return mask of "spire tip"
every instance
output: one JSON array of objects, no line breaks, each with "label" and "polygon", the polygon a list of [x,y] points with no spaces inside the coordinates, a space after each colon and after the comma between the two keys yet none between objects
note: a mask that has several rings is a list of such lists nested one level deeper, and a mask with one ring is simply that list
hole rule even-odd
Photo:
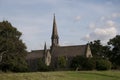
[{"label": "spire tip", "polygon": [[55,13],[53,14],[54,16],[55,18]]}]

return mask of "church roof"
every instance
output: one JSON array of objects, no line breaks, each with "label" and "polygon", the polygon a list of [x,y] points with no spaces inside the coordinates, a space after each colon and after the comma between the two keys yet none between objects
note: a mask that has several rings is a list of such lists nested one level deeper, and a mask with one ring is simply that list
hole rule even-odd
[{"label": "church roof", "polygon": [[56,57],[61,56],[67,56],[71,57],[79,55],[84,56],[86,55],[86,51],[87,45],[76,45],[74,46],[65,46],[55,47],[54,51],[53,51],[52,55]]},{"label": "church roof", "polygon": [[34,50],[28,53],[26,58],[27,60],[30,59],[35,59],[43,57],[44,50]]},{"label": "church roof", "polygon": [[[86,54],[87,45],[78,45],[74,46],[63,46],[55,47],[53,52],[51,54],[55,57],[62,56],[73,57],[78,55],[85,56]],[[26,59],[35,59],[43,57],[44,51],[45,50],[36,50],[32,51],[27,55]]]}]

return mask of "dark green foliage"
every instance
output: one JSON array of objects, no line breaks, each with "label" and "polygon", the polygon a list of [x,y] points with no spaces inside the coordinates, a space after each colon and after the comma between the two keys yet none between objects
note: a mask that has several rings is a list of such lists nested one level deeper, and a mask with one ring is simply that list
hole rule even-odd
[{"label": "dark green foliage", "polygon": [[99,58],[105,58],[111,61],[112,62],[112,66],[114,66],[111,68],[116,69],[120,69],[120,35],[116,35],[114,38],[110,39],[107,46],[103,46],[100,41],[101,40],[95,40],[92,42],[90,42],[90,45],[93,56]]},{"label": "dark green foliage", "polygon": [[109,40],[108,45],[112,46],[113,47],[111,51],[112,52],[108,54],[108,56],[110,60],[114,65],[119,66],[120,66],[120,35],[116,35],[116,37],[114,37],[114,38]]},{"label": "dark green foliage", "polygon": [[92,53],[93,56],[96,57],[108,58],[107,55],[109,52],[110,54],[110,46],[104,46],[102,45],[100,40],[95,40],[92,42],[90,42],[90,45]]},{"label": "dark green foliage", "polygon": [[58,57],[58,61],[57,59],[58,64],[58,68],[65,68],[67,66],[67,62],[65,57],[63,56]]},{"label": "dark green foliage", "polygon": [[111,62],[107,60],[103,59],[99,59],[101,60],[97,60],[96,63],[96,69],[99,70],[110,70],[111,68]]},{"label": "dark green foliage", "polygon": [[71,68],[73,68],[75,70],[95,70],[93,69],[102,70],[107,70],[111,69],[111,62],[105,59],[99,58],[86,58],[81,56],[78,56],[74,57],[71,63]]},{"label": "dark green foliage", "polygon": [[50,67],[46,65],[43,61],[44,60],[40,58],[38,62],[38,71],[50,71]]},{"label": "dark green foliage", "polygon": [[76,69],[81,70],[91,70],[95,69],[96,65],[94,60],[90,58],[86,58],[81,56],[77,56],[75,57],[74,57],[71,63],[71,68],[75,69],[78,70]]},{"label": "dark green foliage", "polygon": [[1,66],[0,67],[3,71],[8,71],[6,70],[15,71],[25,71],[27,69],[27,65],[25,61],[25,57],[27,53],[25,44],[24,44],[20,38],[22,34],[21,32],[20,32],[7,21],[2,21],[4,22],[0,22],[0,54],[4,53],[2,56],[2,61],[0,63]]},{"label": "dark green foliage", "polygon": [[90,45],[93,56],[97,56],[100,55],[102,46],[101,43],[101,41],[99,40],[95,40],[92,42],[90,42]]},{"label": "dark green foliage", "polygon": [[96,67],[96,61],[95,60],[91,58],[87,58],[86,62],[83,64],[83,69],[86,70],[94,70]]},{"label": "dark green foliage", "polygon": [[86,62],[86,58],[81,56],[77,56],[73,58],[71,62],[71,68],[75,69],[80,68],[78,69],[82,69],[82,65]]}]

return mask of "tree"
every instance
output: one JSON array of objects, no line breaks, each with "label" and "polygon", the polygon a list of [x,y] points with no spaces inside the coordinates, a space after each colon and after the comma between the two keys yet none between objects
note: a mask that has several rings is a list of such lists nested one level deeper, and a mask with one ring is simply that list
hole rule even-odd
[{"label": "tree", "polygon": [[102,47],[101,42],[100,40],[95,40],[92,42],[90,42],[90,45],[93,56],[97,56],[100,55]]},{"label": "tree", "polygon": [[95,40],[92,42],[90,42],[90,45],[92,53],[94,57],[98,57],[107,58],[107,54],[110,53],[110,48],[112,47],[105,45],[107,46],[104,46],[102,45],[100,40]]},{"label": "tree", "polygon": [[109,40],[108,45],[112,46],[113,48],[112,47],[111,53],[108,54],[108,58],[109,57],[111,62],[116,65],[120,66],[120,35],[116,35],[115,37]]},{"label": "tree", "polygon": [[24,44],[20,38],[22,34],[21,32],[20,32],[7,21],[2,21],[4,22],[0,22],[0,53],[1,57],[0,68],[5,71],[9,70],[14,71],[23,71],[27,69],[27,65],[25,59],[26,53],[27,53],[25,44]]}]

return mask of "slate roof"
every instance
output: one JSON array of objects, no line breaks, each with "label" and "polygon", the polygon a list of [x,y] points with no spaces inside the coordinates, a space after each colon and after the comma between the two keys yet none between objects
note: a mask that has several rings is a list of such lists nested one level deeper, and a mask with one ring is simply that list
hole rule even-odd
[{"label": "slate roof", "polygon": [[34,50],[30,52],[29,52],[26,58],[27,60],[31,59],[35,59],[43,57],[43,54],[44,50]]},{"label": "slate roof", "polygon": [[[53,52],[52,55],[53,57],[64,56],[69,57],[73,57],[78,55],[85,56],[86,55],[86,51],[87,45],[77,45],[73,46],[63,46],[55,47]],[[32,51],[28,54],[26,58],[27,60],[31,59],[35,59],[43,57],[44,50],[34,50]]]},{"label": "slate roof", "polygon": [[73,46],[64,46],[56,47],[53,52],[52,54],[54,57],[63,56],[67,56],[71,57],[79,55],[84,56],[86,55],[86,51],[87,45],[77,45]]}]

